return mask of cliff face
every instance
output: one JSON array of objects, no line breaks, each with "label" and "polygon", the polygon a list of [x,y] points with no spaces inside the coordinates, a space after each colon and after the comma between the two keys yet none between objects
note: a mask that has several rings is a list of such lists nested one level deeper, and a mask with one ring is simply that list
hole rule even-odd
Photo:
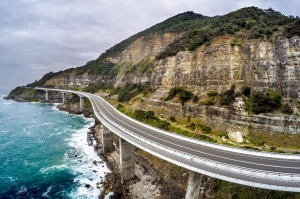
[{"label": "cliff face", "polygon": [[183,107],[180,103],[166,102],[161,100],[153,99],[148,99],[144,98],[141,104],[144,109],[151,110],[158,113],[166,118],[175,117],[180,117],[188,118],[188,117],[201,119],[208,126],[212,126],[214,130],[225,131],[233,125],[238,125],[248,127],[253,129],[257,129],[262,130],[273,132],[284,132],[290,134],[300,134],[300,121],[299,117],[295,116],[280,114],[274,114],[254,115],[239,111],[235,109],[230,110],[226,108],[216,106],[198,105],[200,104],[186,103]]},{"label": "cliff face", "polygon": [[[263,91],[270,88],[281,93],[285,102],[293,101],[293,108],[300,112],[300,105],[295,105],[300,98],[300,20],[295,18],[289,18],[271,9],[265,10],[252,7],[236,11],[223,16],[208,17],[190,12],[179,14],[133,36],[109,49],[98,58],[89,62],[84,66],[46,75],[38,82],[28,86],[51,86],[65,88],[84,88],[90,86],[93,93],[107,85],[116,87],[128,84],[126,83],[151,85],[152,90],[160,90],[147,96],[151,98],[145,109],[161,109],[161,103],[169,109],[165,111],[167,116],[168,111],[175,111],[179,108],[165,104],[162,100],[173,87],[181,85],[198,97],[203,98],[211,91],[215,91],[220,94],[235,85],[235,92],[239,92],[245,86],[249,86],[252,91]],[[264,124],[273,126],[263,128],[277,131],[296,132],[299,125],[296,118],[286,120],[281,117],[273,120],[271,115],[267,120],[248,114],[243,106],[242,115],[240,109],[233,109],[228,112],[224,111],[224,107],[220,108],[208,107],[200,107],[192,103],[180,109],[183,115],[209,119],[220,116],[220,121],[229,123],[241,120],[244,125],[254,124],[258,121],[259,125],[252,125],[255,129]],[[159,103],[151,101],[154,97]],[[280,124],[287,124],[281,129]],[[230,119],[225,115],[231,115]]]},{"label": "cliff face", "polygon": [[79,74],[75,71],[69,72],[65,72],[54,77],[46,81],[45,85],[48,86],[50,85],[55,86],[65,86],[73,88],[76,87],[85,87],[90,84],[101,81],[112,81],[115,86],[121,85],[125,83],[141,83],[150,82],[151,77],[151,73],[142,71],[138,72],[134,69],[132,73],[128,73],[127,71],[138,64],[140,61],[146,60],[150,63],[152,63],[156,55],[163,51],[170,43],[180,36],[180,34],[171,33],[159,34],[156,33],[138,38],[134,41],[118,55],[113,57],[106,57],[104,61],[115,64],[118,69],[118,74],[115,78],[111,79],[104,76],[91,74],[89,71],[85,71],[83,74]]},{"label": "cliff face", "polygon": [[85,87],[90,84],[99,81],[99,77],[95,75],[92,75],[87,73],[81,74],[77,74],[74,72],[69,72],[71,73],[66,73],[55,76],[45,82],[45,86],[50,86],[60,87],[64,87],[66,86],[71,88],[84,87]]},{"label": "cliff face", "polygon": [[[154,61],[155,56],[165,49],[168,44],[177,38],[175,34],[169,34],[159,35],[155,34],[148,38],[139,38],[124,50],[119,56],[106,58],[111,62],[116,63],[119,67],[119,75],[113,81],[115,86],[127,83],[141,83],[150,82],[153,87],[162,87],[168,89],[175,86],[186,86],[199,95],[204,94],[211,90],[220,92],[228,89],[231,85],[235,85],[239,89],[243,86],[249,86],[256,90],[263,90],[267,88],[271,88],[282,91],[283,95],[287,98],[297,99],[300,95],[300,48],[299,37],[279,39],[273,42],[268,42],[257,40],[250,40],[246,41],[240,46],[232,46],[230,42],[232,38],[225,38],[215,42],[208,46],[203,45],[194,51],[186,51],[180,52],[175,56],[169,57],[165,59]],[[82,74],[70,73],[68,74],[58,75],[47,81],[45,85],[65,86],[74,87],[84,87],[91,83],[103,80],[103,77],[86,73]],[[126,73],[132,66],[146,59],[154,62],[151,71],[141,72],[135,70],[131,73]]]},{"label": "cliff face", "polygon": [[108,57],[107,60],[113,63],[118,64],[125,62],[132,62],[132,64],[136,64],[144,59],[153,59],[157,56],[156,55],[163,51],[170,43],[174,41],[174,39],[179,37],[181,35],[179,34],[166,33],[162,34],[154,33],[149,35],[140,37],[133,42],[122,52],[117,56],[115,57]]},{"label": "cliff face", "polygon": [[262,90],[267,88],[271,88],[281,90],[284,96],[294,98],[298,98],[300,94],[300,86],[299,82],[300,78],[300,52],[299,37],[295,37],[291,39],[281,39],[274,42],[267,42],[256,40],[250,40],[246,41],[240,46],[234,46],[230,45],[230,39],[224,39],[214,43],[210,47],[202,46],[195,51],[188,51],[180,52],[175,56],[156,62],[150,81],[155,86],[170,87],[182,85],[186,85],[199,94],[204,93],[211,90],[215,90],[220,92],[227,89],[232,85],[236,85],[238,89],[245,85],[250,86],[255,90]]}]

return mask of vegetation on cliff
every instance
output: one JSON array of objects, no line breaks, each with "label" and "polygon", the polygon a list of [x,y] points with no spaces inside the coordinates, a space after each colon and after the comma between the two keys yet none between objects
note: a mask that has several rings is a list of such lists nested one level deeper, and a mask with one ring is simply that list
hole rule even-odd
[{"label": "vegetation on cliff", "polygon": [[43,86],[46,82],[48,80],[57,75],[57,73],[52,72],[48,72],[50,73],[45,74],[41,79],[37,81],[36,79],[35,82],[28,84],[27,87],[38,87]]},{"label": "vegetation on cliff", "polygon": [[156,58],[159,59],[163,59],[167,57],[176,55],[180,51],[190,50],[191,51],[204,44],[209,44],[216,37],[227,34],[232,35],[239,31],[243,29],[249,30],[250,34],[249,33],[248,39],[252,39],[263,38],[270,39],[272,35],[276,32],[280,31],[280,27],[283,27],[283,31],[281,31],[281,36],[285,36],[289,38],[296,35],[300,36],[300,27],[299,29],[300,20],[297,18],[284,16],[280,12],[274,11],[272,8],[265,10],[254,7],[250,7],[248,8],[244,8],[226,15],[207,18],[202,19],[201,23],[198,23],[199,26],[193,30],[187,32],[168,46],[165,51],[161,52]]},{"label": "vegetation on cliff", "polygon": [[193,95],[194,96],[192,92],[189,91],[182,87],[174,87],[172,88],[171,88],[168,94],[168,95],[165,100],[170,100],[177,96],[179,99],[181,103],[182,104],[183,104],[187,101],[191,99],[192,99]]},{"label": "vegetation on cliff", "polygon": [[38,95],[42,92],[34,89],[30,89],[25,87],[16,87],[16,88],[12,90],[6,98],[7,99],[9,99],[19,101],[27,101],[31,102],[38,101]]},{"label": "vegetation on cliff", "polygon": [[204,19],[209,18],[198,13],[197,15],[196,13],[189,11],[191,12],[185,12],[177,15],[166,20],[151,27],[132,36],[109,49],[105,52],[99,57],[100,59],[104,58],[117,56],[120,53],[134,41],[140,37],[144,36],[145,37],[146,37],[154,33],[158,33],[160,34],[173,32],[174,33],[179,33],[188,31],[199,27],[199,23],[200,25]]}]

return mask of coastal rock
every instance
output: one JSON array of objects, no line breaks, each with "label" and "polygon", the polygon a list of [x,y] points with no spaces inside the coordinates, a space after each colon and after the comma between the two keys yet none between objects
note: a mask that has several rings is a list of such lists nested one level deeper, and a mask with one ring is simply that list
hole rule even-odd
[{"label": "coastal rock", "polygon": [[243,137],[241,132],[237,131],[238,132],[232,132],[228,133],[228,136],[230,140],[238,143],[242,143],[243,141]]}]

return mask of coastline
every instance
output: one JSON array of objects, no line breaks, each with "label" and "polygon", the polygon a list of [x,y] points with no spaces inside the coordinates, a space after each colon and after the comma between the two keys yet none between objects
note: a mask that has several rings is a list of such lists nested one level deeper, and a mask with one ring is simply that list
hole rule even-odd
[{"label": "coastline", "polygon": [[[102,133],[100,125],[95,121],[94,125],[90,127],[87,132],[87,137],[86,141],[89,146],[93,146],[93,150],[101,160],[97,163],[101,164],[102,161],[111,172],[104,173],[106,174],[95,183],[98,190],[102,188],[98,197],[98,198],[103,199],[113,198],[111,199],[124,198],[128,199],[135,198],[162,198],[167,199],[184,198],[185,191],[182,187],[178,185],[177,180],[186,181],[187,177],[186,173],[178,172],[175,166],[177,178],[174,184],[174,180],[169,174],[173,175],[174,167],[165,162],[155,159],[145,152],[139,149],[136,150],[135,155],[135,178],[132,180],[122,184],[120,178],[120,161],[118,145],[119,141],[117,136],[115,134],[114,143],[115,148],[113,152],[105,154],[102,151]],[[94,118],[94,114],[91,107],[86,106],[84,111],[79,111],[79,104],[76,103],[66,104],[57,103],[57,101],[48,101],[46,103],[54,104],[56,109],[60,111],[75,115],[82,115],[86,118]],[[30,102],[33,103],[45,103],[46,101],[41,101],[39,102]],[[89,189],[90,185],[86,184],[86,189]],[[14,99],[6,99],[9,100],[18,101]]]},{"label": "coastline", "polygon": [[[100,179],[96,186],[103,187],[98,199],[120,199],[124,198],[128,199],[135,198],[162,198],[169,199],[180,198],[184,197],[184,190],[178,189],[162,179],[158,173],[153,169],[151,163],[144,157],[136,152],[135,157],[136,164],[135,165],[135,171],[136,175],[134,179],[123,184],[121,182],[120,171],[120,162],[118,144],[114,144],[114,151],[110,153],[104,154],[102,150],[102,136],[101,125],[96,123],[91,127],[87,133],[87,139],[88,145],[93,146],[94,150],[101,159],[105,162],[107,167],[111,172],[106,173],[105,177]],[[61,111],[67,112],[70,114],[82,115],[87,118],[93,118],[94,114],[92,110],[86,109],[81,112],[76,109],[64,106],[65,105],[57,105],[56,107]],[[114,138],[114,143],[118,143],[118,139],[116,135]]]}]

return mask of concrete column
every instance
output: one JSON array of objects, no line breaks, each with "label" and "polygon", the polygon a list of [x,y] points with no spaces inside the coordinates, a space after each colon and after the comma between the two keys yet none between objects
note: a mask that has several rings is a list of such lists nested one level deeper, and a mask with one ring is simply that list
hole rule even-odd
[{"label": "concrete column", "polygon": [[102,130],[102,140],[103,152],[105,153],[113,151],[114,147],[113,146],[113,132],[112,132],[102,124],[101,126]]},{"label": "concrete column", "polygon": [[100,126],[101,123],[99,119],[95,116],[94,115],[95,124],[99,124]]},{"label": "concrete column", "polygon": [[203,176],[203,174],[197,173],[193,171],[189,171],[188,181],[187,188],[186,192],[185,199],[198,199],[199,197],[199,193],[201,185],[201,181]]},{"label": "concrete column", "polygon": [[65,104],[65,94],[66,93],[62,92],[62,104]]},{"label": "concrete column", "polygon": [[46,101],[48,101],[48,92],[49,91],[45,90],[46,94]]},{"label": "concrete column", "polygon": [[83,111],[84,105],[84,98],[82,96],[78,96],[80,97],[80,111]]},{"label": "concrete column", "polygon": [[135,149],[134,145],[131,144],[125,140],[121,138],[119,138],[120,157],[120,164],[121,182],[123,183],[129,180],[132,180],[135,176],[135,162],[134,157]]}]

